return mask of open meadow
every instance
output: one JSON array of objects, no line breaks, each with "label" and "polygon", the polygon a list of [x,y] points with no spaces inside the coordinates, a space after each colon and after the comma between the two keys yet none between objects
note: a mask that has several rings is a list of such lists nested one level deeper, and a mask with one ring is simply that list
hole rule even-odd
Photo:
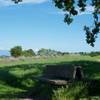
[{"label": "open meadow", "polygon": [[[18,58],[14,59],[10,58],[0,58],[0,98],[1,98],[0,100],[11,100],[11,98],[14,100],[20,100],[17,98],[38,98],[35,100],[44,100],[43,98],[45,97],[45,99],[46,100],[46,97],[50,99],[50,100],[57,100],[55,95],[59,95],[59,91],[64,95],[65,94],[61,92],[63,92],[65,91],[63,87],[62,91],[59,90],[57,90],[56,94],[54,89],[53,91],[53,97],[51,96],[52,92],[51,91],[51,87],[47,85],[44,85],[44,83],[41,87],[41,83],[33,79],[34,76],[39,76],[41,75],[43,70],[47,64],[70,64],[81,65],[83,68],[84,74],[85,72],[85,77],[88,79],[96,80],[100,80],[100,56],[94,56],[94,57],[78,55],[66,55],[62,56],[46,57],[34,57],[28,58],[30,57],[24,58]],[[80,82],[78,85],[78,87],[73,87],[76,89],[73,91],[67,91],[67,93],[75,96],[76,95],[72,92],[78,93],[80,91],[84,91],[82,90],[84,86],[84,85],[80,87],[79,86]],[[99,96],[100,94],[100,85],[99,82],[95,88],[96,88],[94,95],[96,96]],[[87,94],[83,92],[82,95],[82,97],[84,97],[88,96],[88,92]],[[97,99],[89,99],[92,100],[99,100],[99,98]],[[67,99],[70,100],[74,100],[73,98],[71,99]],[[60,100],[66,100],[64,99],[57,99]],[[87,91],[87,88],[84,90]],[[85,99],[83,100],[88,100],[86,99]],[[79,96],[81,96],[80,94]],[[50,98],[52,97],[52,99]],[[41,97],[42,99],[40,99]]]},{"label": "open meadow", "polygon": [[100,0],[0,0],[0,100],[100,100]]}]

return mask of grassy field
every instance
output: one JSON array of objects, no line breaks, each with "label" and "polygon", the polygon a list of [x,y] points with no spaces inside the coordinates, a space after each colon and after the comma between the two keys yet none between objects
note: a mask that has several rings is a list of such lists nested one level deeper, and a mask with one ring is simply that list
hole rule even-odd
[{"label": "grassy field", "polygon": [[[53,87],[46,85],[42,84],[42,87],[40,83],[35,80],[32,79],[33,76],[37,76],[41,75],[42,72],[45,67],[46,64],[59,64],[68,63],[72,64],[81,65],[83,68],[85,75],[86,78],[91,79],[95,79],[100,80],[100,56],[92,57],[88,56],[72,55],[66,55],[66,56],[48,57],[43,57],[35,58],[37,57],[31,58],[22,58],[16,59],[0,58],[0,98],[1,98],[0,100],[11,100],[12,97],[15,100],[20,100],[17,98],[25,98],[34,97],[43,98],[46,94],[49,98],[51,95],[51,88]],[[98,95],[100,94],[98,93],[97,93]],[[42,99],[45,100],[47,99]],[[92,99],[95,100],[97,99]],[[37,100],[39,100],[38,98]],[[99,100],[98,98],[97,100]]]}]

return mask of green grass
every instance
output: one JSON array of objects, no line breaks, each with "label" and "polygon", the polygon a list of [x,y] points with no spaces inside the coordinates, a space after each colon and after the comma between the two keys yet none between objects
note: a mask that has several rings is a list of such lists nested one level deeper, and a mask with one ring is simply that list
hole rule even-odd
[{"label": "green grass", "polygon": [[[65,56],[50,57],[32,58],[20,58],[16,60],[4,59],[5,58],[1,59],[0,57],[0,98],[27,98],[31,96],[35,96],[36,94],[36,97],[39,96],[42,98],[45,97],[45,93],[48,97],[53,93],[51,89],[53,88],[51,87],[50,89],[50,86],[42,84],[42,85],[38,82],[37,81],[32,79],[34,75],[35,76],[40,76],[42,72],[45,67],[46,64],[58,64],[69,63],[73,64],[80,65],[82,66],[86,77],[90,79],[96,79],[100,80],[100,60],[99,62],[100,56],[94,57],[87,56],[71,55],[67,55]],[[49,89],[51,91],[48,91],[48,87]]]},{"label": "green grass", "polygon": [[41,68],[42,65],[37,64],[33,65],[29,64],[31,65],[21,65],[9,66],[5,66],[0,68],[0,97],[4,97],[7,96],[9,98],[14,97],[16,94],[19,98],[20,97],[26,96],[26,92],[27,94],[29,90],[34,86],[35,82],[35,81],[32,80],[32,77],[35,76],[39,75],[41,72],[42,71]]},{"label": "green grass", "polygon": [[16,60],[11,60],[7,59],[3,58],[5,59],[0,59],[0,67],[5,66],[19,65],[22,64],[32,64],[36,63],[40,64],[53,63],[69,62],[74,61],[84,61],[82,60],[87,61],[99,61],[100,59],[99,55],[98,57],[83,56],[75,55],[66,55],[64,56],[51,57],[47,57],[33,58],[35,57],[31,58],[20,58]]},{"label": "green grass", "polygon": [[[52,96],[52,100],[100,100],[100,88],[98,87],[99,88],[98,95],[99,96],[95,95],[96,96],[90,95],[91,91],[89,88],[89,84],[81,82],[74,82],[76,83],[72,84],[68,87],[62,87],[58,88],[53,91],[54,92]],[[96,86],[94,90],[92,87],[92,91],[94,91],[91,93],[97,94],[94,92],[96,90],[97,92],[96,88]],[[99,81],[99,85],[100,87],[100,83]]]}]

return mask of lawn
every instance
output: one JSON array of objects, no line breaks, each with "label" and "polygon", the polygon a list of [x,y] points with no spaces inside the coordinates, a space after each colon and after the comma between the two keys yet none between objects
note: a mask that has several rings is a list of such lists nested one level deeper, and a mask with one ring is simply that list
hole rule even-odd
[{"label": "lawn", "polygon": [[[43,70],[47,64],[58,64],[69,63],[73,64],[80,65],[82,66],[85,74],[85,77],[89,79],[95,79],[100,80],[100,56],[96,57],[85,56],[75,55],[68,55],[64,56],[49,57],[31,58],[22,58],[15,60],[10,59],[6,58],[0,58],[0,98],[4,100],[13,98],[19,100],[18,98],[25,98],[34,97],[34,96],[43,98],[43,97],[47,98],[45,96],[46,94],[49,98],[50,97],[52,93],[51,90],[52,87],[47,85],[42,84],[42,87],[41,85],[38,81],[31,79],[34,77],[32,76],[37,76],[41,75]],[[49,87],[49,92],[48,90]],[[98,98],[97,100],[99,100]]]}]

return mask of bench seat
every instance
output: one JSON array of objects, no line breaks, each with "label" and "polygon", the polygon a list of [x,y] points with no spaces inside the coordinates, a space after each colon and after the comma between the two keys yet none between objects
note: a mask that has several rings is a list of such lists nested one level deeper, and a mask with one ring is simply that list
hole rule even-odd
[{"label": "bench seat", "polygon": [[39,77],[35,77],[33,78],[42,82],[44,82],[55,85],[68,85],[71,81],[75,79],[74,77],[75,75],[76,68],[74,66],[70,65],[66,64],[68,65],[64,64],[59,65],[61,64],[57,65],[46,65],[46,66],[43,72],[42,76]]},{"label": "bench seat", "polygon": [[68,81],[63,79],[58,79],[54,78],[56,79],[52,78],[40,77],[36,77],[33,79],[36,79],[42,82],[44,82],[55,85],[67,85],[68,83]]}]

